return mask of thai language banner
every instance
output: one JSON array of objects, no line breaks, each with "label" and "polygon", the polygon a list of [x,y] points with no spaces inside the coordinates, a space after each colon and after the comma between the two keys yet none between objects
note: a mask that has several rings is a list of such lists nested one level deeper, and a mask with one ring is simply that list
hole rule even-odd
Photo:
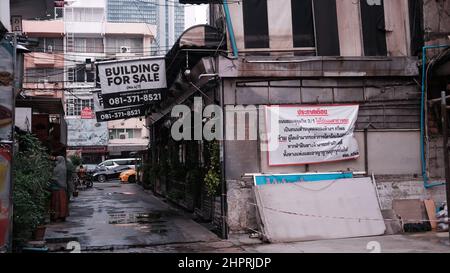
[{"label": "thai language banner", "polygon": [[359,157],[359,150],[357,141],[354,136],[354,129],[358,114],[359,109],[359,105],[341,105],[337,106],[266,106],[266,126],[268,141],[268,162],[270,166],[300,165],[320,163],[354,159]]}]

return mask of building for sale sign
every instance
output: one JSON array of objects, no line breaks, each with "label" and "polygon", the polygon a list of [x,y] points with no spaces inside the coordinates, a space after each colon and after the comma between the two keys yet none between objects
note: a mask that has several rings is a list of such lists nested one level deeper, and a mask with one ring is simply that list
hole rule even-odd
[{"label": "building for sale sign", "polygon": [[95,115],[98,122],[105,122],[115,120],[125,119],[137,117],[141,117],[145,115],[145,112],[148,106],[144,104],[131,106],[122,107],[116,108],[104,109],[103,104],[103,100],[101,92],[94,92],[93,97],[94,95],[94,101]]},{"label": "building for sale sign", "polygon": [[266,106],[266,126],[268,141],[268,162],[270,166],[301,165],[320,163],[354,159],[359,157],[359,150],[357,141],[354,136],[354,129],[358,114],[359,109],[359,105],[340,105],[336,106]]},{"label": "building for sale sign", "polygon": [[164,57],[145,58],[102,62],[97,63],[99,80],[100,82],[104,108],[113,108],[136,105],[159,103],[162,99],[164,91],[167,87],[165,61]]}]

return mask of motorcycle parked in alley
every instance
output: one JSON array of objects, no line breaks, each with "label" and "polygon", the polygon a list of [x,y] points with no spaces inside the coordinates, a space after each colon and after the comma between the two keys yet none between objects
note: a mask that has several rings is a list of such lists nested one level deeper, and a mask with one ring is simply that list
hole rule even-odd
[{"label": "motorcycle parked in alley", "polygon": [[93,179],[91,174],[87,173],[82,174],[78,173],[75,178],[75,183],[74,181],[75,187],[75,189],[78,190],[78,189],[83,190],[88,189],[93,187]]}]

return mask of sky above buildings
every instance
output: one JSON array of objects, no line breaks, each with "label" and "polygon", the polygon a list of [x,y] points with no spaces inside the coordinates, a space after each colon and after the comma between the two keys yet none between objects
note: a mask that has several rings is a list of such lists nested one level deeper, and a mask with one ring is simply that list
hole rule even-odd
[{"label": "sky above buildings", "polygon": [[187,5],[185,11],[185,29],[186,29],[194,25],[201,24],[206,24],[207,20],[207,13],[208,5]]}]

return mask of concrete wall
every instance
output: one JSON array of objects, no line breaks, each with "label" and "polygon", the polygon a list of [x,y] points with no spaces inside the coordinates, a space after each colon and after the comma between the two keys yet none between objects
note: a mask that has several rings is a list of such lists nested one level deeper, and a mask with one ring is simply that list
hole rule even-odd
[{"label": "concrete wall", "polygon": [[11,2],[11,15],[21,15],[23,19],[33,19],[37,18],[44,19],[48,19],[47,14],[53,15],[54,11],[54,0],[4,0],[0,2]]},{"label": "concrete wall", "polygon": [[444,152],[443,147],[443,140],[442,136],[433,136],[429,138],[429,146],[427,158],[428,162],[429,177],[433,179],[443,179],[445,176]]},{"label": "concrete wall", "polygon": [[0,4],[0,24],[8,31],[12,30],[11,29],[10,20],[10,5],[9,1],[1,1]]},{"label": "concrete wall", "polygon": [[418,199],[422,200],[429,199],[433,199],[437,205],[443,203],[441,202],[446,202],[445,186],[440,186],[428,189],[425,189],[424,185],[422,180],[407,180],[401,179],[399,180],[394,178],[388,179],[381,179],[379,182],[376,177],[377,184],[377,188],[379,196],[380,204],[382,210],[389,210],[393,209],[392,204],[394,200]]},{"label": "concrete wall", "polygon": [[[307,169],[303,166],[297,167],[268,167],[266,153],[261,151],[258,140],[249,138],[249,125],[238,124],[230,120],[234,115],[229,115],[230,109],[226,111],[225,130],[227,137],[225,154],[227,179],[240,179],[244,173],[261,172],[281,173],[286,172],[321,171],[343,171],[347,170],[360,171],[365,171],[364,136],[361,130],[369,127],[368,140],[368,159],[369,171],[377,174],[388,175],[420,174],[419,134],[420,122],[420,116],[417,87],[412,85],[408,85],[408,81],[356,79],[333,79],[311,80],[307,79],[286,81],[256,82],[239,82],[231,80],[225,82],[224,101],[226,105],[310,104],[345,103],[358,103],[361,107],[357,122],[357,128],[356,137],[360,146],[361,155],[359,159],[351,161],[321,165],[311,165]],[[265,135],[265,128],[264,107],[259,107],[259,119],[251,121],[247,120],[248,123],[257,122],[256,128],[260,135]],[[238,139],[236,133],[232,136],[230,132],[233,124],[236,132],[241,127],[247,130],[244,140],[230,140],[230,136]],[[393,149],[398,152],[392,154]]]},{"label": "concrete wall", "polygon": [[23,30],[24,34],[26,34],[30,37],[60,37],[64,36],[64,25],[63,21],[59,20],[47,21],[27,20],[23,20],[22,25],[23,23]]},{"label": "concrete wall", "polygon": [[[384,175],[419,175],[421,171],[419,143],[420,135],[419,131],[369,131],[367,144],[368,150],[368,163],[369,173]],[[322,164],[314,164],[306,166],[272,167],[268,166],[267,153],[261,151],[261,173],[291,173],[349,171],[360,172],[365,171],[365,145],[363,132],[356,132],[355,136],[358,142],[360,153],[360,158],[353,160]],[[397,152],[393,153],[394,149]]]},{"label": "concrete wall", "polygon": [[253,230],[258,230],[257,217],[257,212],[254,195],[252,187],[253,183],[251,180],[244,180],[227,180],[227,223],[231,234],[232,233],[241,233],[250,232]]},{"label": "concrete wall", "polygon": [[[364,56],[363,49],[361,19],[359,1],[347,0],[337,0],[336,3],[339,33],[339,40],[342,56]],[[408,6],[408,0],[399,0],[395,1],[384,1],[387,33],[388,56],[406,56],[410,55],[409,51],[410,45],[409,15]],[[267,5],[270,42],[270,49],[277,50],[293,49],[291,4],[291,0],[278,0],[276,1],[267,1]],[[244,39],[243,9],[242,5],[238,5],[230,4],[229,7],[238,49],[245,50]],[[283,14],[283,16],[278,15]]]},{"label": "concrete wall", "polygon": [[[376,181],[380,207],[383,212],[388,211],[393,213],[393,204],[394,200],[405,200],[418,199],[422,201],[426,199],[432,199],[438,206],[446,201],[445,186],[440,186],[426,190],[421,180],[406,179],[403,177],[385,177],[379,178],[375,176]],[[255,200],[252,188],[253,182],[251,179],[242,179],[238,180],[231,180],[227,181],[228,193],[227,199],[228,205],[227,218],[227,222],[231,233],[250,233],[258,229],[257,216],[257,211],[254,204]],[[392,226],[393,222],[387,221],[386,224]],[[395,217],[392,214],[384,217]],[[400,228],[393,232],[401,232]]]},{"label": "concrete wall", "polygon": [[[260,144],[264,148],[264,142],[256,140],[232,141],[225,141],[225,172],[227,184],[228,222],[231,232],[247,232],[257,227],[252,187],[253,181],[242,176],[247,173],[287,173],[349,171],[365,171],[365,154],[364,147],[367,145],[369,173],[382,178],[379,183],[380,199],[383,209],[392,209],[392,201],[396,199],[433,198],[437,201],[443,200],[443,189],[438,187],[427,191],[419,179],[421,171],[420,148],[420,116],[417,86],[409,84],[410,79],[382,78],[323,78],[321,79],[303,79],[278,81],[224,80],[224,101],[226,105],[237,105],[296,104],[359,103],[360,108],[355,135],[360,149],[360,156],[357,160],[305,166],[269,167],[267,163],[266,152],[261,152]],[[257,129],[260,134],[265,134],[264,113],[263,107],[258,107],[260,116]],[[366,128],[370,123],[376,127],[369,127],[367,144],[364,141],[364,133],[362,129]],[[234,123],[235,129],[240,125],[248,131],[250,125]],[[225,125],[225,134],[231,130],[229,125]],[[229,122],[230,116],[226,116],[225,122]],[[246,132],[247,138],[250,132]]]},{"label": "concrete wall", "polygon": [[427,44],[449,44],[448,36],[450,32],[450,13],[448,12],[450,9],[450,1],[446,0],[439,0],[437,1],[424,1],[424,10],[423,8],[424,15],[424,19],[425,41],[427,41]]},{"label": "concrete wall", "polygon": [[114,144],[135,145],[148,145],[149,141],[148,137],[149,135],[149,130],[145,127],[145,119],[140,120],[139,118],[131,118],[131,119],[111,121],[107,122],[108,129],[140,129],[142,135],[138,138],[119,139],[109,140],[108,144]]},{"label": "concrete wall", "polygon": [[358,103],[361,107],[357,125],[357,129],[364,129],[370,124],[373,129],[420,129],[420,90],[412,78],[407,79],[385,78],[381,79],[375,78],[319,78],[317,79],[303,79],[284,81],[262,81],[252,80],[240,81],[230,80],[225,81],[224,104],[229,105],[255,105],[278,104],[319,104],[342,103]]}]

